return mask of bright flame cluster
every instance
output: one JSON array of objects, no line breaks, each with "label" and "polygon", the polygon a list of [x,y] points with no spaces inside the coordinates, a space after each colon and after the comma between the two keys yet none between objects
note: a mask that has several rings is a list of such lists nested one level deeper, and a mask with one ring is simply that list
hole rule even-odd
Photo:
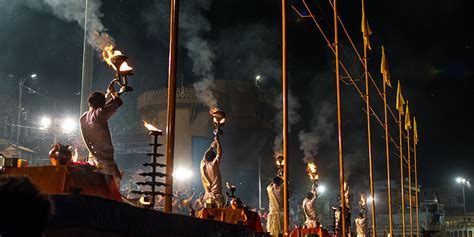
[{"label": "bright flame cluster", "polygon": [[312,162],[308,162],[307,168],[308,174],[311,180],[313,181],[317,181],[319,179],[319,175],[317,173],[317,166]]},{"label": "bright flame cluster", "polygon": [[[110,66],[115,70],[117,71],[117,70],[116,66],[112,63],[111,59],[115,56],[124,55],[118,50],[113,50],[114,46],[113,45],[109,45],[105,47],[102,53],[103,58],[107,63]],[[128,65],[126,61],[124,61],[120,66],[119,71],[124,72],[133,70],[133,68]]]}]

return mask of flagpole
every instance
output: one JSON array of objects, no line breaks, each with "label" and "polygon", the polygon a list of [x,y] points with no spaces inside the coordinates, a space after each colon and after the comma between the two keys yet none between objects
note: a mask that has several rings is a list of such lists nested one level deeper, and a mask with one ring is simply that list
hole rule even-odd
[{"label": "flagpole", "polygon": [[[415,192],[416,218],[416,233],[417,237],[419,236],[419,226],[418,199],[418,187],[417,168],[417,158],[416,154],[417,136],[417,132],[415,129],[415,135],[413,140],[414,144],[413,146],[414,148],[414,164],[415,182]],[[414,126],[416,130],[416,121],[414,118]]]},{"label": "flagpole", "polygon": [[403,148],[402,150],[403,145],[403,141],[402,124],[402,113],[399,109],[399,138],[400,142],[399,146],[400,150],[400,174],[401,194],[401,201],[402,221],[402,236],[404,237],[406,236],[405,217],[405,205],[404,198],[405,200],[404,191],[404,182],[403,163]]},{"label": "flagpole", "polygon": [[[407,149],[408,169],[408,179],[409,205],[409,211],[410,217],[409,215],[410,229],[410,237],[413,237],[413,231],[412,204],[412,195],[411,176],[411,170],[410,143],[410,128],[406,128],[407,134]],[[407,111],[408,109],[408,100],[407,102]],[[407,116],[409,116],[408,111],[407,112]]]},{"label": "flagpole", "polygon": [[386,155],[387,177],[387,191],[388,197],[389,219],[389,229],[390,237],[393,237],[393,230],[392,213],[391,192],[391,186],[390,165],[389,144],[388,122],[387,109],[387,98],[386,87],[386,83],[385,80],[383,84],[384,106],[384,119],[385,135],[386,139],[385,143],[386,147]]},{"label": "flagpole", "polygon": [[282,38],[282,86],[283,108],[283,160],[284,164],[283,173],[284,185],[283,200],[284,214],[284,218],[283,225],[284,223],[283,232],[284,236],[288,236],[289,218],[289,205],[288,201],[289,197],[288,190],[288,168],[289,164],[288,159],[288,92],[287,69],[286,41],[286,0],[282,0]]},{"label": "flagpole", "polygon": [[342,237],[346,237],[346,224],[345,215],[346,217],[344,190],[344,170],[343,147],[342,142],[341,109],[341,102],[340,83],[339,60],[339,56],[338,33],[337,5],[337,0],[333,0],[334,24],[334,44],[335,60],[336,82],[337,106],[338,135],[339,160],[340,182],[340,191],[341,213],[342,233]]},{"label": "flagpole", "polygon": [[366,106],[367,128],[368,147],[369,165],[369,169],[370,189],[372,201],[371,204],[372,210],[371,214],[372,222],[372,236],[375,237],[376,235],[375,209],[375,204],[373,177],[373,162],[372,155],[371,132],[371,126],[370,111],[369,88],[368,74],[367,55],[367,40],[364,40],[364,63],[366,91]]}]

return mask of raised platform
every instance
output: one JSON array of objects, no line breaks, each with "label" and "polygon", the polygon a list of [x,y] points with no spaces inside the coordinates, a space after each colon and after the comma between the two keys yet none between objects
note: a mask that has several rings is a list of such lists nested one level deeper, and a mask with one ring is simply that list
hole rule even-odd
[{"label": "raised platform", "polygon": [[92,196],[74,195],[50,195],[55,205],[55,213],[48,228],[45,236],[50,237],[69,236],[73,237],[78,236],[93,237],[97,236],[106,237],[115,237],[132,236],[136,237],[161,236],[246,236],[252,237],[255,236],[268,236],[263,233],[259,233],[255,232],[243,225],[231,224],[174,214],[167,214],[162,212],[135,207],[127,204]]}]

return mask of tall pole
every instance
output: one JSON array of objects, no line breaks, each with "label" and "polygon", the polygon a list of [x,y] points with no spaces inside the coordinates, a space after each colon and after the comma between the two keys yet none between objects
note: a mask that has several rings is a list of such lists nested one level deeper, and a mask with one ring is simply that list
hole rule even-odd
[{"label": "tall pole", "polygon": [[387,193],[388,199],[389,221],[389,231],[390,237],[393,237],[393,229],[392,212],[391,191],[391,184],[390,165],[389,144],[388,120],[387,109],[387,99],[386,84],[384,81],[383,85],[384,105],[384,119],[385,137],[386,155],[387,177]]},{"label": "tall pole", "polygon": [[346,222],[345,218],[346,214],[345,206],[344,189],[344,167],[343,150],[342,137],[341,104],[340,82],[339,61],[339,56],[338,33],[337,5],[337,0],[333,0],[334,30],[334,38],[335,60],[336,82],[337,106],[338,135],[339,160],[340,180],[340,191],[341,209],[342,237],[346,237]]},{"label": "tall pole", "polygon": [[258,181],[259,197],[258,203],[259,209],[259,214],[262,208],[262,190],[261,173],[261,152],[260,152],[258,160]]},{"label": "tall pole", "polygon": [[288,157],[288,91],[287,68],[287,63],[286,40],[286,0],[282,0],[282,84],[283,106],[283,155],[284,173],[283,171],[284,187],[283,203],[284,211],[284,225],[283,230],[284,236],[288,236],[289,218],[289,205],[288,198],[289,200],[288,189],[288,164],[289,166]]},{"label": "tall pole", "polygon": [[373,162],[372,155],[371,132],[371,127],[370,110],[369,87],[368,71],[367,58],[367,45],[364,40],[364,60],[365,80],[366,84],[365,88],[366,92],[366,106],[367,128],[368,147],[369,165],[369,170],[370,176],[369,174],[370,186],[371,197],[372,199],[371,206],[372,210],[371,214],[372,226],[372,236],[375,237],[376,235],[375,209],[375,202],[373,178]]},{"label": "tall pole", "polygon": [[22,105],[22,98],[23,90],[22,90],[25,78],[20,78],[19,85],[19,93],[18,106],[17,123],[17,128],[16,141],[16,145],[19,145],[20,136],[21,132],[21,123]]},{"label": "tall pole", "polygon": [[467,227],[466,210],[465,193],[465,183],[462,183],[462,187],[463,199],[463,207],[464,221],[464,225],[465,229],[464,236],[467,236]]},{"label": "tall pole", "polygon": [[81,90],[80,113],[81,115],[88,110],[88,104],[87,100],[90,93],[92,89],[92,84],[93,62],[93,49],[91,45],[87,42],[88,36],[88,1],[90,0],[85,0],[84,25],[83,53],[82,77],[81,84]]},{"label": "tall pole", "polygon": [[416,233],[417,237],[419,237],[419,212],[418,189],[418,185],[417,166],[417,158],[416,147],[417,143],[416,138],[415,136],[413,140],[414,144],[413,146],[414,148],[414,166],[415,184],[415,196],[416,214]]},{"label": "tall pole", "polygon": [[413,237],[413,222],[412,203],[412,194],[411,175],[411,161],[410,152],[411,154],[410,147],[410,131],[408,128],[407,133],[407,149],[408,169],[408,179],[409,205],[409,211],[410,217],[409,215],[410,229],[410,237]]},{"label": "tall pole", "polygon": [[405,205],[404,198],[405,200],[404,189],[404,175],[403,168],[404,170],[403,163],[403,148],[402,150],[403,144],[402,121],[402,115],[400,109],[399,112],[399,121],[398,119],[399,127],[399,133],[400,161],[400,174],[401,194],[401,201],[402,221],[402,237],[406,237],[405,217]]},{"label": "tall pole", "polygon": [[168,77],[167,120],[166,133],[167,137],[166,142],[166,180],[164,213],[171,213],[172,211],[173,176],[172,175],[173,171],[174,153],[175,129],[176,89],[177,53],[178,32],[179,8],[179,0],[171,0],[170,5],[170,31],[169,56]]}]

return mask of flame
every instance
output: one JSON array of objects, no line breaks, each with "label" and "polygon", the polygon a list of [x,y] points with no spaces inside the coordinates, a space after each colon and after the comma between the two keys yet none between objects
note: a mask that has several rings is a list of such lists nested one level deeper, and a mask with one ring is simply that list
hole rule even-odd
[{"label": "flame", "polygon": [[116,70],[115,66],[112,64],[111,59],[112,57],[116,55],[120,55],[122,53],[119,51],[113,51],[114,46],[113,45],[109,45],[105,47],[104,47],[102,54],[103,59],[107,62],[108,65],[112,67]]},{"label": "flame", "polygon": [[120,67],[119,71],[123,72],[128,71],[130,71],[134,69],[128,65],[127,62],[123,62]]},{"label": "flame", "polygon": [[[117,50],[113,50],[114,46],[113,45],[109,45],[105,47],[102,53],[103,60],[104,59],[107,63],[107,64],[117,71],[117,69],[113,63],[112,63],[111,59],[115,56],[119,55],[123,55],[121,51]],[[122,72],[129,71],[133,70],[133,68],[128,65],[127,62],[123,62],[118,70]]]},{"label": "flame", "polygon": [[219,110],[219,108],[215,107],[213,107],[210,109],[210,113],[213,114]]},{"label": "flame", "polygon": [[150,199],[147,201],[144,196],[141,196],[139,200],[139,201],[142,205],[147,206],[151,204],[151,200]]},{"label": "flame", "polygon": [[144,126],[150,131],[162,131],[151,124],[145,121],[144,122]]},{"label": "flame", "polygon": [[316,173],[317,169],[317,167],[313,162],[309,162],[308,165],[308,171],[310,171],[312,173]]},{"label": "flame", "polygon": [[361,206],[365,206],[366,202],[365,198],[363,194],[360,194],[360,204]]},{"label": "flame", "polygon": [[223,118],[219,121],[218,122],[216,117],[213,117],[213,122],[215,123],[224,124],[225,122],[225,118]]}]

